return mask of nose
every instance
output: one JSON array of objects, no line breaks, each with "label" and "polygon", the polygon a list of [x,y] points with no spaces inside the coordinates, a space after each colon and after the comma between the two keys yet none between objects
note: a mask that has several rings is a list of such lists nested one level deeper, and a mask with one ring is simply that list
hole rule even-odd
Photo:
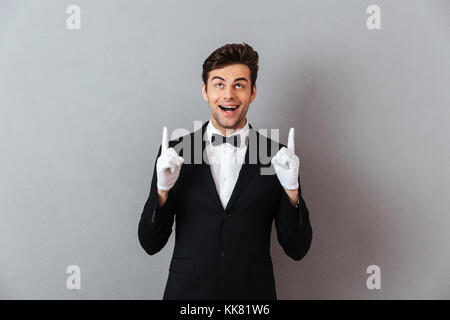
[{"label": "nose", "polygon": [[226,99],[230,99],[234,97],[234,90],[233,86],[227,86],[227,87],[224,91],[224,98]]}]

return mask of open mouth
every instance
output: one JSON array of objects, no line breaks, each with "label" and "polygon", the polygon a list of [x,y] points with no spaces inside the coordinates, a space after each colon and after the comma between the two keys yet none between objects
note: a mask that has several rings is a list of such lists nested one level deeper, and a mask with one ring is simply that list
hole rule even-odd
[{"label": "open mouth", "polygon": [[219,106],[223,111],[228,112],[233,112],[241,106],[239,105],[229,105],[225,106],[219,105]]}]

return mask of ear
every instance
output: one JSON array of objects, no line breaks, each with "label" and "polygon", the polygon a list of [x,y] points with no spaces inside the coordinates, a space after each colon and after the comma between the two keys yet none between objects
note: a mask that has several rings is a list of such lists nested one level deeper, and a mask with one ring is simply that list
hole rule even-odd
[{"label": "ear", "polygon": [[253,92],[250,99],[250,103],[252,103],[254,100],[256,96],[256,92],[257,90],[256,85],[255,83],[253,90]]},{"label": "ear", "polygon": [[206,87],[204,82],[202,82],[201,89],[203,98],[207,103],[208,101],[208,97],[206,91]]}]

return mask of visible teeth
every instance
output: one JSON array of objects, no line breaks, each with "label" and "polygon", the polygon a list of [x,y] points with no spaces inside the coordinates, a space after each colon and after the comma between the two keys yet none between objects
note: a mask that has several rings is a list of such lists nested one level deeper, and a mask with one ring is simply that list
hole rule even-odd
[{"label": "visible teeth", "polygon": [[235,105],[237,106],[219,106],[226,109],[235,109],[239,106]]}]

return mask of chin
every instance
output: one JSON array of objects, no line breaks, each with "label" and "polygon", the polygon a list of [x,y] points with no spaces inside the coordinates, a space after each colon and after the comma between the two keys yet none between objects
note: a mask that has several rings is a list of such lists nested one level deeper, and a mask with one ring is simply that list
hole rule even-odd
[{"label": "chin", "polygon": [[234,121],[233,123],[225,122],[221,122],[220,124],[223,128],[232,129],[233,129],[238,125],[239,121]]}]

